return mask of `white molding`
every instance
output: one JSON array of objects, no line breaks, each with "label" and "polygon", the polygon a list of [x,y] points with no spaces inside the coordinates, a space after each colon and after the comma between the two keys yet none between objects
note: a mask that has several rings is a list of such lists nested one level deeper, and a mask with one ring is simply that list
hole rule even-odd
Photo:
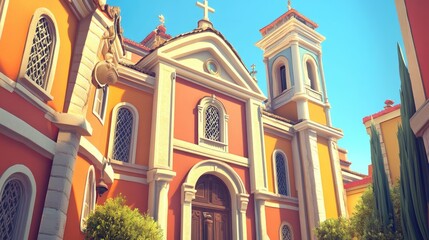
[{"label": "white molding", "polygon": [[232,231],[234,240],[243,240],[247,239],[247,223],[246,212],[249,199],[249,196],[241,179],[235,171],[227,164],[219,161],[211,160],[205,160],[194,165],[188,173],[186,179],[182,185],[181,200],[182,205],[181,214],[182,219],[181,222],[181,240],[191,239],[192,215],[192,201],[195,197],[196,190],[195,189],[195,185],[200,177],[205,174],[211,174],[220,178],[225,184],[230,192],[231,200]]},{"label": "white molding", "polygon": [[[103,87],[95,87],[94,99],[93,103],[93,107],[92,112],[96,118],[100,121],[101,125],[103,125],[104,127],[106,113],[107,111],[107,107],[109,91],[109,86],[107,85]],[[101,108],[100,106],[101,115],[96,109],[96,104],[98,100],[99,96],[103,92],[103,88],[106,88],[106,90],[101,101]]]},{"label": "white molding", "polygon": [[132,182],[137,183],[143,184],[147,184],[148,182],[146,178],[140,177],[130,176],[125,174],[115,173],[114,175],[114,179],[116,180],[120,180]]},{"label": "white molding", "polygon": [[400,114],[400,108],[399,108],[393,111],[378,117],[373,118],[372,120],[367,120],[369,121],[364,122],[365,127],[367,128],[367,132],[369,133],[369,129],[372,123],[372,121],[375,125],[380,124],[384,122],[388,121],[394,118],[402,116]]},{"label": "white molding", "polygon": [[51,158],[53,157],[56,151],[56,143],[52,140],[24,121],[12,114],[1,108],[0,109],[0,133],[4,134],[22,143],[44,156],[44,157]]},{"label": "white molding", "polygon": [[[26,42],[18,76],[18,82],[21,84],[31,92],[38,98],[43,101],[53,100],[53,97],[50,95],[53,84],[55,77],[56,69],[60,47],[60,36],[58,30],[58,25],[55,18],[53,14],[49,9],[45,8],[38,8],[34,13],[28,30]],[[53,44],[50,62],[49,67],[45,81],[47,82],[45,87],[43,88],[38,85],[31,79],[29,79],[26,73],[29,57],[31,52],[32,46],[37,24],[41,16],[45,16],[49,23],[49,27],[51,31],[53,39]]]},{"label": "white molding", "polygon": [[[304,72],[304,85],[317,92],[321,92],[320,88],[319,77],[319,69],[317,64],[314,58],[310,54],[306,53],[305,53],[302,58],[302,64]],[[313,69],[311,70],[314,78],[312,83],[311,80],[308,75],[309,71],[308,73],[307,61],[310,64]],[[314,85],[312,89],[311,87],[311,83],[312,84]]]},{"label": "white molding", "polygon": [[[208,147],[220,151],[228,152],[228,119],[229,117],[224,106],[221,101],[220,101],[213,95],[202,98],[197,106],[198,116],[198,144],[202,146]],[[220,141],[212,140],[205,138],[206,110],[209,106],[213,106],[217,109],[219,113],[220,133]]]},{"label": "white molding", "polygon": [[[80,139],[79,147],[78,151],[90,161],[92,165],[94,165],[96,169],[98,169],[102,170],[103,168],[103,164],[107,162],[108,161],[106,157],[86,138],[82,136]],[[107,164],[104,169],[104,181],[109,184],[113,182],[114,178],[114,170],[110,164]]]},{"label": "white molding", "polygon": [[[293,88],[290,71],[289,64],[289,59],[284,56],[278,56],[274,61],[271,67],[271,73],[272,79],[271,84],[272,84],[271,88],[273,93],[272,98],[274,98],[283,94],[287,92]],[[281,91],[281,78],[279,72],[279,70],[281,66],[285,66],[286,76],[286,89],[283,91]]]},{"label": "white molding", "polygon": [[297,131],[301,131],[304,130],[309,129],[313,130],[317,132],[317,135],[322,136],[327,138],[331,137],[334,139],[339,139],[343,137],[343,132],[339,129],[319,124],[310,120],[304,120],[294,125],[294,129]]},{"label": "white molding", "polygon": [[126,108],[132,113],[133,117],[133,122],[130,146],[130,151],[129,156],[128,163],[135,163],[136,151],[136,147],[138,134],[139,114],[137,110],[131,103],[125,102],[121,102],[117,104],[116,104],[112,111],[112,117],[110,130],[109,137],[108,154],[109,158],[113,159],[112,155],[113,153],[114,143],[114,139],[116,131],[117,119],[117,115],[120,108]]},{"label": "white molding", "polygon": [[14,239],[28,239],[29,232],[32,225],[32,221],[34,205],[35,200],[37,192],[37,188],[35,179],[31,171],[27,166],[20,164],[15,165],[11,166],[4,172],[0,175],[0,198],[3,194],[3,190],[6,183],[11,179],[18,179],[24,187],[23,204],[19,210],[19,216],[18,220],[15,225],[15,230]]},{"label": "white molding", "polygon": [[7,13],[8,6],[9,2],[9,0],[0,0],[0,40],[2,35],[2,34],[6,17]]},{"label": "white molding", "polygon": [[283,155],[284,159],[285,169],[285,173],[287,188],[287,194],[284,196],[291,196],[290,180],[289,175],[289,171],[288,160],[286,155],[283,151],[279,149],[275,149],[272,154],[272,164],[273,168],[274,186],[274,191],[277,195],[281,195],[278,191],[277,167],[276,154],[280,154]]},{"label": "white molding", "polygon": [[[217,34],[211,31],[204,31],[202,32],[195,32],[186,36],[187,37],[178,38],[166,45],[153,52],[147,57],[141,61],[136,65],[152,68],[156,61],[168,61],[175,66],[177,65],[182,66],[187,69],[186,72],[192,71],[199,75],[201,80],[206,79],[206,82],[222,82],[220,85],[228,84],[234,87],[240,87],[244,91],[248,92],[249,96],[254,95],[259,97],[263,96],[263,92],[259,88],[257,84],[254,80],[229,44]],[[221,79],[220,77],[205,72],[203,68],[197,69],[191,66],[186,66],[178,61],[178,60],[199,52],[209,52],[212,56],[223,68],[234,81],[234,83],[229,82],[225,79]],[[232,89],[225,88],[229,93]],[[208,79],[215,79],[215,81],[208,81]]]},{"label": "white molding", "polygon": [[110,163],[114,170],[116,171],[120,171],[125,172],[138,174],[147,175],[147,170],[149,169],[145,166],[124,162],[111,159],[110,158]]},{"label": "white molding", "polygon": [[428,131],[429,125],[429,117],[428,119],[429,113],[429,99],[425,101],[425,102],[414,114],[411,118],[410,120],[410,124],[412,129],[415,134],[419,137],[424,135],[424,132]]},{"label": "white molding", "polygon": [[96,8],[92,0],[69,0],[68,2],[70,5],[73,12],[78,18],[78,19],[82,19],[86,17],[94,11],[95,11]]},{"label": "white molding", "polygon": [[153,77],[143,73],[137,71],[128,67],[123,66],[118,64],[119,82],[131,87],[148,92],[149,93],[153,93],[156,79]]},{"label": "white molding", "polygon": [[[96,186],[95,173],[94,166],[90,165],[88,169],[84,191],[84,196],[82,200],[82,206],[80,220],[80,230],[83,232],[86,226],[84,221],[86,220],[85,217],[87,218],[88,217],[90,212],[94,211],[96,202]],[[92,201],[88,205],[89,211],[88,216],[84,216],[84,212],[85,206],[87,199],[90,196],[87,196],[87,191],[89,186],[92,186],[92,191],[93,197]],[[89,177],[92,176],[91,178]]]},{"label": "white molding", "polygon": [[174,139],[173,141],[173,145],[174,149],[180,150],[186,152],[202,156],[209,158],[218,160],[242,166],[248,167],[249,165],[249,159],[244,157],[228,153],[218,151],[208,148],[204,147],[185,141],[178,139]]}]

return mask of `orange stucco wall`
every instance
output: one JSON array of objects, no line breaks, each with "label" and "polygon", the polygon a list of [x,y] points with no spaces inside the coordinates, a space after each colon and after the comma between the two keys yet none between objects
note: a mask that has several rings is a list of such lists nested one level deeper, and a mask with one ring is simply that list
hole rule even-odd
[{"label": "orange stucco wall", "polygon": [[289,185],[291,189],[291,197],[297,197],[297,193],[295,185],[295,176],[293,164],[292,148],[292,144],[290,140],[282,138],[271,133],[265,132],[264,135],[265,146],[266,162],[268,178],[268,190],[271,192],[275,192],[275,188],[274,173],[273,158],[273,154],[276,149],[281,150],[286,154],[288,166],[289,176],[289,181],[290,181]]},{"label": "orange stucco wall", "polygon": [[326,115],[323,107],[317,104],[313,103],[309,101],[308,103],[309,113],[310,120],[311,120],[320,124],[325,125],[327,124],[326,117]]},{"label": "orange stucco wall", "polygon": [[400,115],[396,117],[388,120],[384,122],[380,123],[381,131],[382,136],[386,150],[387,157],[389,168],[391,181],[394,183],[399,180],[400,176],[400,169],[399,148],[397,136],[398,127],[401,123]]},{"label": "orange stucco wall", "polygon": [[104,126],[100,121],[93,113],[93,108],[95,92],[95,86],[91,87],[89,99],[89,105],[87,113],[87,118],[93,129],[93,135],[86,138],[100,150],[106,157],[108,153],[109,138],[111,133],[112,110],[118,103],[125,102],[132,104],[138,110],[138,132],[135,163],[141,165],[148,166],[149,161],[150,141],[151,130],[152,112],[153,94],[133,88],[117,82],[115,85],[109,86],[108,99],[108,103],[106,109],[106,113]]},{"label": "orange stucco wall", "polygon": [[[181,215],[181,197],[182,185],[188,173],[193,166],[199,162],[207,159],[207,158],[184,152],[178,150],[174,150],[173,155],[174,160],[173,169],[176,173],[176,175],[170,183],[169,194],[168,226],[167,233],[167,239],[180,239]],[[256,232],[255,231],[255,227],[253,197],[251,195],[246,213],[247,221],[247,235],[248,239],[255,239]],[[229,164],[239,176],[245,186],[247,194],[250,194],[250,178],[248,168]]]},{"label": "orange stucco wall", "polygon": [[247,144],[245,103],[228,96],[207,88],[195,84],[178,77],[176,78],[175,98],[175,120],[174,137],[191,143],[198,143],[198,113],[197,106],[200,100],[205,97],[210,96],[214,94],[219,101],[224,105],[226,112],[229,116],[228,121],[228,149],[230,153],[241,156],[247,157]]},{"label": "orange stucco wall", "polygon": [[333,174],[334,174],[332,169],[329,151],[328,144],[327,140],[320,137],[318,137],[318,144],[317,142],[320,168],[321,175],[322,179],[323,195],[325,204],[326,218],[338,218],[337,201],[335,191],[335,187],[334,183]]},{"label": "orange stucco wall", "polygon": [[301,239],[300,223],[299,218],[299,211],[297,210],[286,209],[282,209],[271,207],[265,207],[266,214],[267,218],[267,233],[270,239],[281,239],[281,233],[280,228],[283,223],[287,223],[291,229],[293,238],[291,239],[297,240]]},{"label": "orange stucco wall", "polygon": [[274,113],[280,116],[293,121],[295,122],[299,120],[298,119],[297,106],[295,102],[292,101],[274,110]]},{"label": "orange stucco wall", "polygon": [[16,82],[22,60],[30,24],[33,15],[36,9],[43,7],[51,11],[54,16],[57,23],[57,27],[59,34],[59,52],[57,66],[51,93],[53,100],[48,104],[56,110],[61,112],[64,107],[64,96],[66,91],[68,75],[77,27],[77,21],[72,13],[68,8],[66,1],[44,1],[39,0],[35,1],[9,1],[8,12],[5,20],[3,32],[0,42],[0,53],[5,57],[0,59],[0,71]]},{"label": "orange stucco wall", "polygon": [[42,156],[34,150],[27,148],[23,144],[12,139],[0,133],[0,148],[2,151],[0,159],[0,173],[3,173],[10,167],[17,164],[21,164],[29,168],[33,175],[36,182],[36,195],[33,212],[29,214],[32,215],[32,220],[29,235],[29,239],[36,239],[38,233],[45,200],[45,197],[49,180],[52,161]]}]

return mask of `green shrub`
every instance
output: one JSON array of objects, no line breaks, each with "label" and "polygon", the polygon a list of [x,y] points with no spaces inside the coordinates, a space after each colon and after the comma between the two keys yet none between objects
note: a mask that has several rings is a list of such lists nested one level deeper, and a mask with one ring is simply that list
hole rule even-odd
[{"label": "green shrub", "polygon": [[107,200],[104,205],[97,206],[94,212],[90,214],[86,222],[86,228],[84,231],[85,239],[91,239],[96,240],[100,239],[109,240],[153,240],[162,239],[162,231],[156,222],[147,214],[143,215],[137,209],[131,210],[125,203],[124,197],[120,196],[115,198]]},{"label": "green shrub", "polygon": [[350,229],[350,221],[347,219],[343,218],[339,218],[337,219],[328,219],[321,223],[315,230],[316,235],[319,240],[350,240],[352,239],[352,235]]}]

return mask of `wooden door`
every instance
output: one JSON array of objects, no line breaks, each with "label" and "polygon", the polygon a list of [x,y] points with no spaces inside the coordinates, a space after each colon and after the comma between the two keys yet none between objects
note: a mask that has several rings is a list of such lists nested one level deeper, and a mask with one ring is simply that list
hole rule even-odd
[{"label": "wooden door", "polygon": [[192,203],[192,240],[225,240],[232,239],[231,234],[231,220],[230,197],[229,192],[225,184],[217,177],[210,175],[203,175],[198,181],[196,185],[196,190],[197,190],[195,199]]}]

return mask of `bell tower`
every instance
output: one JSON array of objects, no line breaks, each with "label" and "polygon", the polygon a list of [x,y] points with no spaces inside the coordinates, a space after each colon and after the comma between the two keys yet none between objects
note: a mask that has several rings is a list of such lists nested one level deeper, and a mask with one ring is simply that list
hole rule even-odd
[{"label": "bell tower", "polygon": [[267,76],[266,75],[268,90],[268,101],[267,105],[269,109],[278,115],[296,122],[301,120],[310,119],[324,125],[331,126],[329,108],[330,108],[327,96],[322,61],[322,53],[321,44],[325,38],[315,30],[319,26],[288,5],[289,10],[281,16],[260,30],[263,38],[256,45],[263,50],[263,53]]},{"label": "bell tower", "polygon": [[263,50],[268,92],[267,110],[281,117],[292,120],[295,132],[292,142],[295,152],[293,161],[299,171],[296,178],[298,193],[300,219],[301,229],[301,236],[307,239],[315,239],[313,230],[322,221],[328,218],[335,218],[346,215],[345,196],[337,146],[337,140],[343,136],[342,130],[332,127],[330,115],[330,105],[328,101],[323,68],[321,43],[326,39],[316,31],[318,25],[291,7],[288,2],[288,11],[260,30],[263,38],[255,44]]}]

